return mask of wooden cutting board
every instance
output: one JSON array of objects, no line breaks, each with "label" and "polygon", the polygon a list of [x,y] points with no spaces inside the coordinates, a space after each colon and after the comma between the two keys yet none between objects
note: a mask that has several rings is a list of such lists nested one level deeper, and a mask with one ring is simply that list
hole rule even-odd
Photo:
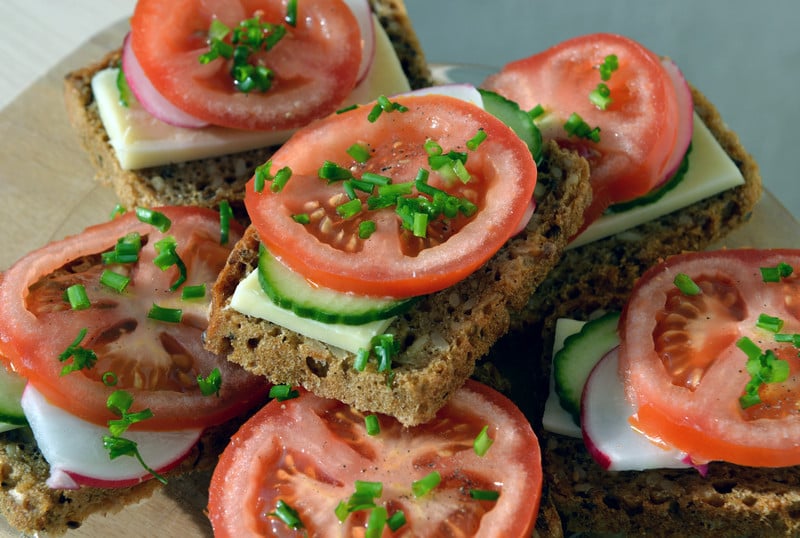
[{"label": "wooden cutting board", "polygon": [[[30,250],[48,242],[79,231],[88,225],[106,220],[116,201],[113,191],[93,181],[93,170],[68,122],[62,100],[62,81],[65,74],[100,58],[108,51],[118,47],[127,28],[127,21],[122,21],[91,39],[33,85],[0,114],[0,259],[0,272]],[[211,530],[203,513],[206,501],[207,476],[199,476],[192,479],[176,480],[147,500],[111,516],[94,515],[80,529],[70,532],[70,536],[100,537],[155,536],[164,537],[211,536]],[[748,224],[728,237],[720,246],[797,247],[800,227],[792,216],[770,193],[766,192]],[[0,537],[7,538],[20,536],[0,518]]]}]

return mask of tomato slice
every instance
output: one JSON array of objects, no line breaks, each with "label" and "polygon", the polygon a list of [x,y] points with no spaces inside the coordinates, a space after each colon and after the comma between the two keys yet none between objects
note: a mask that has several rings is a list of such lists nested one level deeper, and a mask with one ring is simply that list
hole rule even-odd
[{"label": "tomato slice", "polygon": [[[582,36],[567,40],[533,56],[509,63],[500,72],[489,77],[483,86],[519,103],[523,109],[529,110],[540,104],[545,109],[546,119],[537,121],[544,137],[556,140],[560,145],[575,149],[590,162],[593,200],[584,217],[587,224],[598,218],[610,204],[629,200],[645,194],[662,182],[678,137],[679,109],[677,93],[669,75],[656,55],[635,41],[619,35],[601,33]],[[618,57],[618,68],[605,83],[610,90],[611,104],[603,111],[589,101],[589,95],[602,81],[598,68],[611,53]],[[600,127],[600,141],[596,143],[586,139],[569,136],[562,126],[572,113],[577,113],[593,128]]]},{"label": "tomato slice", "polygon": [[219,58],[204,65],[198,58],[209,50],[207,39],[212,19],[217,18],[229,28],[234,28],[241,22],[260,14],[260,21],[283,24],[287,11],[286,1],[268,0],[210,0],[139,0],[131,20],[131,47],[151,83],[170,102],[190,115],[216,125],[249,130],[279,130],[295,128],[334,111],[354,88],[361,60],[361,39],[356,18],[342,0],[306,0],[298,2],[297,27],[286,25],[287,33],[271,50],[254,54],[252,60],[273,70],[274,78],[271,88],[265,92],[253,90],[245,94],[237,89],[230,74],[232,62]]},{"label": "tomato slice", "polygon": [[[0,287],[0,355],[7,366],[29,380],[53,404],[95,424],[105,425],[113,416],[106,408],[106,399],[113,390],[124,389],[133,394],[135,411],[150,407],[154,417],[133,426],[149,430],[168,430],[219,424],[263,400],[266,388],[262,379],[203,349],[202,332],[206,329],[210,292],[203,299],[181,300],[181,289],[168,291],[180,274],[175,266],[163,271],[154,264],[155,244],[166,235],[138,219],[133,211],[111,221],[90,227],[80,234],[46,245],[22,258],[4,273]],[[167,207],[158,209],[173,222],[167,233],[177,241],[177,253],[187,267],[186,286],[204,284],[210,289],[234,242],[242,235],[241,226],[232,226],[228,245],[221,245],[219,213],[211,210],[186,207]],[[139,232],[143,246],[137,263],[104,265],[99,254],[113,249],[118,239],[132,232]],[[93,367],[61,375],[62,368],[72,360],[61,362],[58,358],[77,338],[83,328],[87,332],[80,345],[95,352],[97,360]],[[65,289],[74,284],[84,284],[91,306],[86,310],[73,310],[64,298]],[[198,388],[197,375],[207,376],[215,368],[221,369],[222,385],[218,396],[203,396]],[[132,278],[122,294],[99,283],[102,270],[111,269]],[[168,308],[181,308],[184,314],[180,323],[164,322],[146,318],[153,304]],[[112,372],[117,383],[111,387],[102,381],[105,372]]]},{"label": "tomato slice", "polygon": [[[505,243],[521,221],[531,201],[536,180],[536,166],[527,147],[506,125],[480,108],[456,98],[440,95],[410,95],[395,99],[409,110],[382,113],[375,122],[368,121],[371,105],[328,117],[299,131],[272,156],[272,173],[289,166],[293,176],[280,192],[272,192],[269,184],[260,192],[255,192],[255,177],[247,184],[245,203],[253,224],[269,250],[288,266],[316,284],[338,290],[376,296],[410,297],[441,290],[468,276],[492,256]],[[421,168],[430,170],[425,144],[429,139],[438,143],[444,153],[454,151],[467,153],[465,167],[471,177],[468,182],[446,178],[436,170],[429,173],[428,184],[476,205],[478,210],[470,216],[431,221],[426,238],[417,237],[403,227],[395,206],[367,211],[367,202],[354,217],[342,217],[336,207],[348,200],[341,182],[329,182],[319,178],[319,168],[328,160],[352,172],[357,179],[369,172],[391,178],[393,184],[413,182]],[[369,159],[361,164],[346,152],[355,142],[369,149]],[[367,240],[359,237],[359,225],[365,221],[373,221],[377,228]],[[473,152],[464,145],[482,128],[487,137]],[[310,224],[299,224],[293,217],[298,214],[310,215]],[[358,191],[362,203],[368,194]]]},{"label": "tomato slice", "polygon": [[[726,250],[674,256],[646,273],[633,291],[620,323],[620,373],[626,385],[628,396],[639,409],[631,422],[645,434],[685,451],[697,462],[720,460],[747,466],[787,466],[800,464],[800,417],[797,412],[800,386],[800,360],[797,347],[791,342],[778,342],[774,333],[757,327],[758,317],[764,313],[784,321],[779,333],[800,334],[800,279],[796,273],[778,282],[763,282],[760,267],[775,267],[782,262],[800,269],[800,250]],[[751,377],[746,368],[747,356],[736,344],[742,337],[748,337],[765,352],[769,350],[788,362],[790,374],[786,381],[761,384],[758,392],[762,402],[743,409],[740,400]],[[672,282],[680,272],[689,276],[703,289],[700,295],[684,295]]]},{"label": "tomato slice", "polygon": [[[507,398],[485,386],[470,380],[429,423],[406,429],[390,417],[380,416],[380,433],[367,435],[364,416],[338,401],[320,398],[303,390],[299,398],[282,402],[272,401],[247,422],[234,437],[220,459],[209,488],[209,515],[216,536],[362,536],[369,511],[352,512],[342,524],[334,514],[338,503],[352,496],[356,480],[381,482],[384,492],[375,502],[386,507],[389,515],[402,509],[408,522],[396,532],[397,536],[529,536],[538,511],[542,484],[540,452],[536,437],[523,414]],[[294,533],[270,514],[280,499],[297,511],[304,528]],[[434,471],[441,473],[441,483],[427,495],[415,499],[410,484]],[[483,457],[477,456],[472,446],[475,438],[486,424],[494,442]],[[469,489],[500,490],[498,501],[480,501],[471,499]]]}]

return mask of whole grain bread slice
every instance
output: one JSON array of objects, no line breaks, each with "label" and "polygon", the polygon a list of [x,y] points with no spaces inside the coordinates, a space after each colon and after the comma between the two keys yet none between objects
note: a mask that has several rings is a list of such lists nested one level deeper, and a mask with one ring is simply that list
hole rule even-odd
[{"label": "whole grain bread slice", "polygon": [[[248,221],[243,206],[244,185],[253,174],[256,167],[269,159],[277,147],[265,147],[228,155],[134,170],[123,170],[109,141],[98,112],[91,88],[91,81],[96,73],[106,68],[119,66],[121,49],[110,52],[97,62],[67,74],[64,81],[64,98],[69,120],[96,171],[97,180],[112,187],[121,203],[126,207],[169,205],[191,205],[215,208],[225,199],[229,202],[240,221]],[[433,83],[425,57],[402,0],[370,0],[373,11],[389,37],[412,88],[429,86]]]},{"label": "whole grain bread slice", "polygon": [[402,351],[394,360],[390,377],[370,365],[361,373],[354,368],[354,355],[260,319],[244,315],[227,306],[237,284],[257,266],[259,238],[254,227],[250,227],[243,238],[235,247],[213,290],[211,315],[206,337],[207,348],[242,366],[249,371],[266,376],[274,383],[300,385],[319,395],[337,399],[364,411],[378,412],[394,416],[408,426],[428,421],[448,398],[472,373],[476,362],[510,326],[511,313],[523,307],[526,299],[558,262],[568,239],[582,223],[583,212],[591,197],[586,160],[551,143],[546,146],[544,164],[540,167],[537,182],[537,209],[527,228],[509,241],[490,261],[467,279],[450,288],[425,297],[407,313],[397,318],[389,329],[401,344]]}]

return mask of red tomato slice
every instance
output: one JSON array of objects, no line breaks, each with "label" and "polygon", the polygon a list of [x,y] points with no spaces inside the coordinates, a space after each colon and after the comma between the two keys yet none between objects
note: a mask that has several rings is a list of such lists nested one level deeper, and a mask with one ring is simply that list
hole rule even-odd
[{"label": "red tomato slice", "polygon": [[[288,266],[320,286],[367,295],[409,297],[441,290],[468,276],[492,256],[508,240],[528,208],[536,181],[536,166],[527,147],[505,124],[476,106],[456,98],[439,95],[412,95],[396,99],[409,108],[407,112],[384,112],[374,123],[367,120],[371,105],[329,117],[297,132],[272,158],[272,173],[288,165],[293,175],[281,192],[272,192],[268,183],[261,193],[255,191],[254,179],[247,185],[245,201],[249,215],[267,248]],[[318,177],[318,171],[326,159],[352,171],[356,179],[368,172],[390,177],[393,183],[413,182],[420,168],[430,169],[424,145],[427,139],[436,141],[446,153],[452,150],[468,153],[465,166],[472,178],[467,182],[444,179],[437,171],[430,172],[429,184],[477,204],[477,212],[469,218],[461,217],[439,221],[429,227],[427,239],[415,237],[402,227],[395,206],[379,210],[363,210],[354,217],[340,217],[335,207],[348,200],[341,182],[330,183]],[[369,148],[370,158],[362,165],[346,152],[356,142]],[[376,230],[367,240],[358,238],[359,224],[367,219],[376,223]],[[475,151],[467,150],[464,144],[482,128],[487,136]],[[298,224],[292,215],[310,214],[311,224]],[[358,192],[363,201],[368,195]]]},{"label": "red tomato slice", "polygon": [[[282,402],[272,401],[243,426],[222,455],[211,482],[209,496],[209,515],[216,536],[362,536],[369,511],[352,512],[342,524],[335,515],[335,507],[353,494],[356,480],[381,482],[384,490],[375,503],[387,507],[389,516],[402,509],[408,522],[394,536],[529,536],[538,512],[542,483],[540,452],[536,437],[523,414],[507,398],[485,386],[470,380],[429,423],[406,429],[390,417],[380,416],[380,434],[366,435],[364,416],[338,401],[320,398],[304,391],[299,398]],[[297,511],[305,529],[295,532],[269,515],[280,499]],[[434,471],[441,473],[441,483],[427,495],[415,499],[410,484]],[[476,456],[472,442],[486,424],[494,442],[483,457]],[[470,498],[470,488],[501,491],[498,501],[480,501]]]},{"label": "red tomato slice", "polygon": [[[631,39],[613,34],[591,34],[570,39],[540,53],[508,64],[498,73],[489,77],[483,86],[519,103],[524,110],[542,105],[548,117],[540,123],[543,137],[556,140],[563,146],[577,149],[590,163],[594,198],[584,217],[587,224],[598,218],[610,204],[629,200],[645,194],[662,181],[677,139],[679,122],[677,93],[669,75],[656,55]],[[612,102],[604,111],[590,102],[589,94],[602,82],[598,68],[611,53],[617,56],[619,67],[605,83],[609,88]],[[593,128],[600,127],[600,141],[596,143],[585,139],[568,136],[562,125],[575,111]]]},{"label": "red tomato slice", "polygon": [[276,76],[271,87],[266,93],[255,90],[245,93],[238,91],[230,74],[231,62],[220,59],[202,65],[198,58],[208,51],[207,37],[212,19],[217,18],[231,29],[259,13],[263,22],[283,23],[287,10],[285,1],[269,0],[211,1],[189,0],[139,0],[131,20],[131,45],[135,55],[153,86],[168,100],[188,114],[214,124],[233,128],[257,130],[279,130],[295,128],[336,110],[355,85],[361,58],[361,37],[355,17],[342,0],[306,0],[298,2],[297,27],[287,26],[287,34],[270,51],[254,54],[254,60],[273,70]]},{"label": "red tomato slice", "polygon": [[[135,410],[150,408],[155,416],[135,426],[154,431],[219,424],[261,401],[266,389],[262,379],[203,349],[202,334],[206,327],[210,293],[205,299],[181,300],[181,291],[168,291],[179,275],[176,266],[162,272],[153,262],[156,242],[166,236],[151,225],[140,222],[132,211],[114,220],[90,227],[80,234],[47,245],[22,258],[4,273],[0,287],[0,355],[7,366],[29,380],[50,402],[90,422],[103,425],[113,416],[106,408],[106,399],[113,390],[124,389],[133,394]],[[206,284],[209,289],[225,262],[232,245],[241,235],[241,226],[232,226],[228,245],[220,245],[219,214],[214,211],[187,207],[159,208],[173,222],[167,234],[176,238],[178,254],[187,267],[187,285]],[[131,232],[139,232],[143,245],[137,264],[104,266],[99,254],[113,249],[118,239]],[[98,358],[94,367],[61,375],[62,368],[71,361],[61,362],[57,357],[69,347],[84,328],[88,330],[80,346],[94,350]],[[63,297],[68,286],[83,283],[92,306],[85,310],[72,310]],[[129,275],[131,282],[121,294],[98,283],[101,272],[107,268]],[[197,375],[207,376],[215,367],[221,370],[222,384],[219,396],[203,396],[198,388]],[[146,317],[153,304],[184,310],[181,323],[160,322]],[[105,372],[113,372],[117,379],[116,385],[107,387],[102,378]]]},{"label": "red tomato slice", "polygon": [[[800,361],[797,348],[790,342],[777,342],[773,333],[756,327],[760,314],[779,317],[784,323],[780,333],[800,334],[800,278],[795,274],[776,283],[763,283],[760,267],[775,267],[780,261],[800,269],[800,250],[726,250],[676,256],[647,272],[636,286],[621,320],[620,374],[625,382],[628,396],[639,408],[633,419],[634,426],[648,435],[686,452],[697,462],[720,460],[747,466],[786,466],[800,464],[800,418],[797,413],[800,385]],[[790,374],[786,381],[762,384],[758,392],[763,402],[743,409],[739,401],[751,376],[746,369],[747,357],[735,344],[741,337],[748,337],[764,351],[771,349],[780,358],[789,362]],[[690,276],[702,289],[702,294],[691,296],[681,293],[672,282],[679,272]]]}]

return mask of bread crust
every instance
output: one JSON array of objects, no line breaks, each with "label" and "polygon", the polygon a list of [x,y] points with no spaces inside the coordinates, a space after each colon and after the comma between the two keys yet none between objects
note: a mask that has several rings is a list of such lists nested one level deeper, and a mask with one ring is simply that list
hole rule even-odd
[{"label": "bread crust", "polygon": [[568,239],[581,226],[583,212],[591,197],[586,160],[551,143],[545,146],[545,158],[537,178],[537,210],[525,231],[513,238],[487,263],[467,279],[452,287],[425,297],[406,314],[397,318],[390,329],[403,348],[394,362],[391,379],[370,365],[362,372],[355,371],[353,355],[262,320],[242,314],[228,307],[231,295],[241,279],[257,266],[258,238],[254,227],[250,227],[243,238],[235,247],[212,292],[212,308],[206,338],[207,348],[276,383],[300,385],[321,396],[338,399],[362,411],[378,412],[394,416],[403,424],[414,425],[430,420],[451,394],[472,374],[476,361],[488,352],[492,344],[509,329],[511,314],[524,306],[525,300],[558,262]]}]

